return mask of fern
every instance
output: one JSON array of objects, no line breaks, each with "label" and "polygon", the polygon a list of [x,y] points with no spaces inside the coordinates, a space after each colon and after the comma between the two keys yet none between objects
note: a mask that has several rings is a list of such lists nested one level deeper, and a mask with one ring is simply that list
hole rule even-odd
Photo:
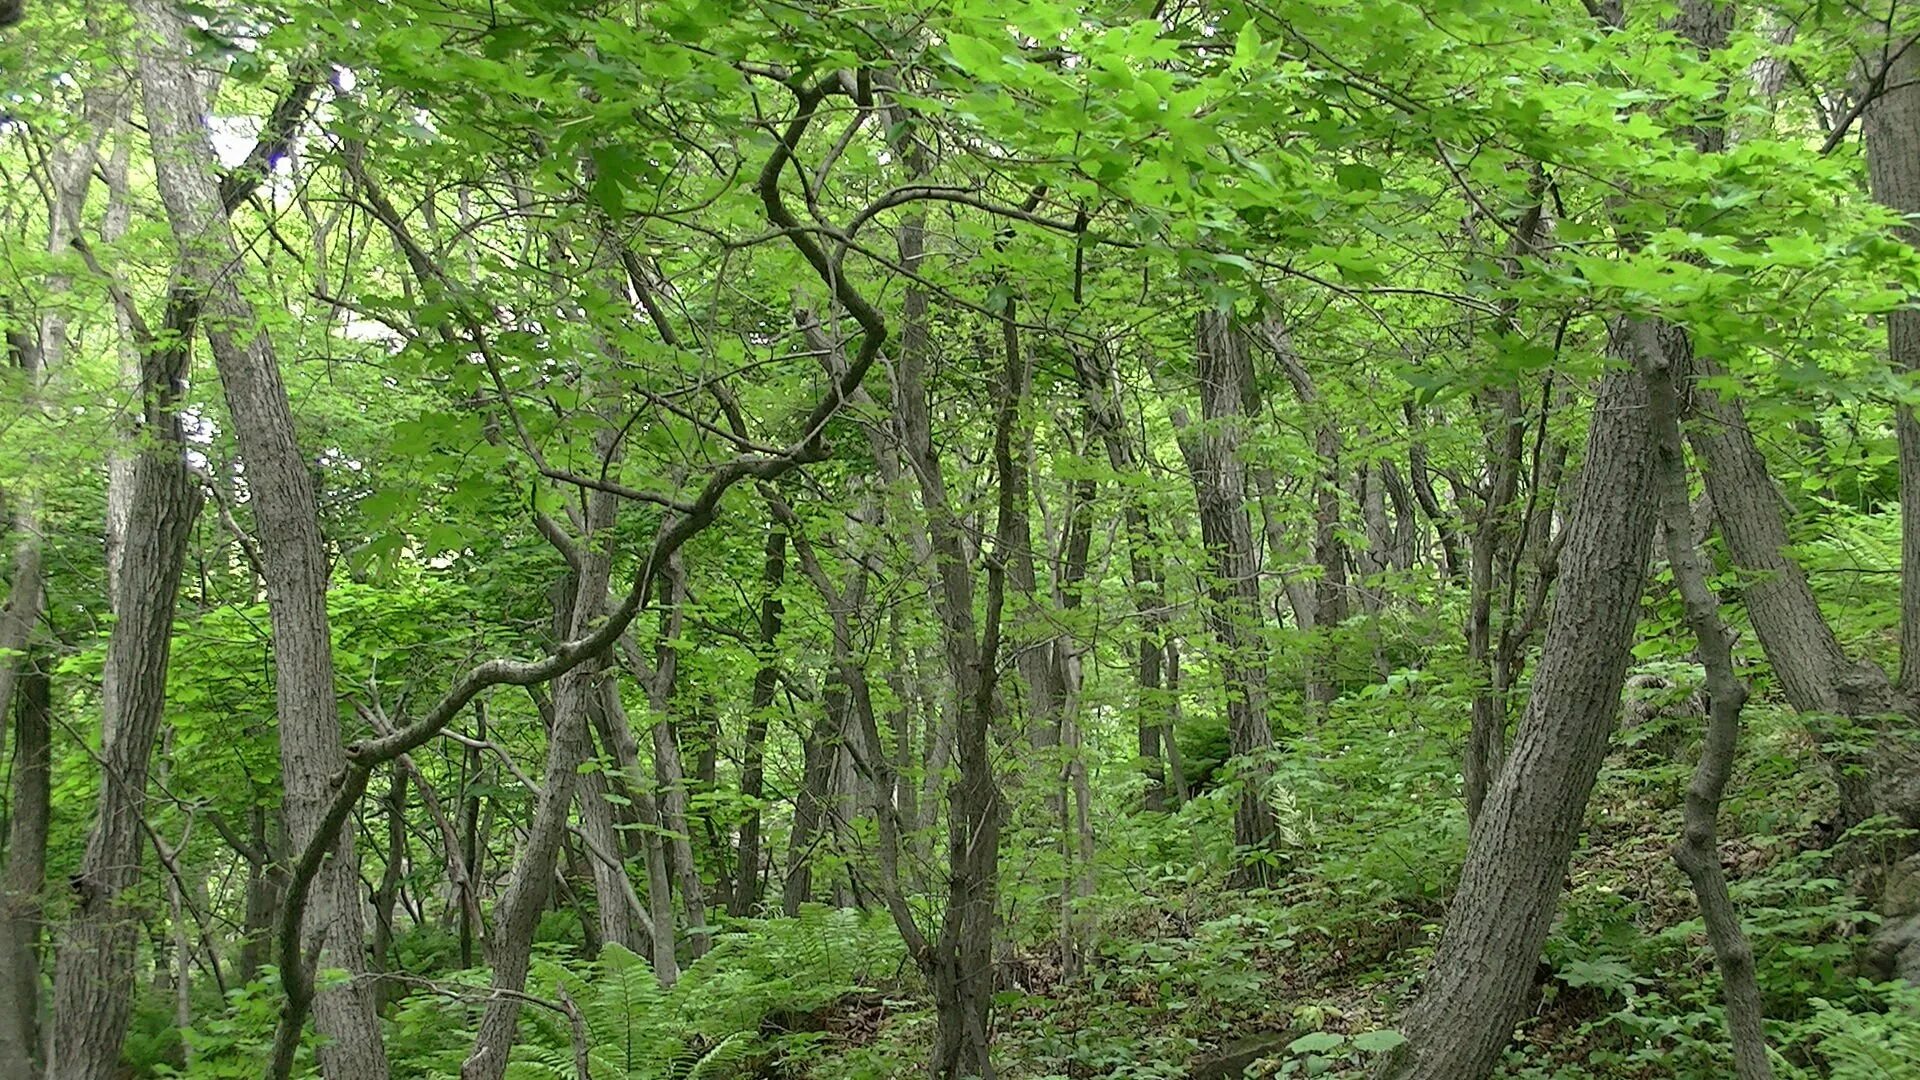
[{"label": "fern", "polygon": [[[779,1036],[762,1036],[762,1025],[772,1014],[808,1014],[891,974],[900,964],[904,949],[889,922],[874,914],[809,906],[797,918],[737,921],[706,955],[686,967],[673,989],[661,989],[647,961],[618,945],[608,945],[596,962],[582,965],[544,959],[532,965],[528,992],[552,1000],[564,992],[579,1008],[587,1036],[590,1066],[595,1080],[717,1080],[742,1075],[752,1057],[778,1051]],[[576,1080],[570,1019],[553,1009],[526,1009],[509,1076],[514,1080]]]}]

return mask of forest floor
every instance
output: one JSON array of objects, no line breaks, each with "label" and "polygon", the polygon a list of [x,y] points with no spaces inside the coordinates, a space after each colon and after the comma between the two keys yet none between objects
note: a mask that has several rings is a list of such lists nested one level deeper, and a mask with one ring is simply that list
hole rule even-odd
[{"label": "forest floor", "polygon": [[[1282,780],[1295,785],[1298,841],[1277,889],[1229,891],[1212,879],[1135,878],[1125,866],[1089,905],[1087,940],[1099,942],[1080,976],[1065,976],[1058,946],[1023,945],[1006,968],[1020,974],[999,1000],[997,1042],[1004,1078],[1039,1079],[1363,1075],[1368,1056],[1398,1039],[1388,1030],[1430,953],[1464,843],[1464,822],[1438,739],[1416,736],[1395,750],[1355,739],[1327,758],[1300,744]],[[1670,853],[1680,822],[1680,801],[1697,747],[1698,716],[1679,706],[1625,731],[1603,770],[1539,975],[1535,1003],[1501,1072],[1515,1078],[1715,1077],[1728,1075],[1711,962],[1691,894]],[[1831,786],[1799,765],[1812,757],[1807,734],[1781,712],[1752,709],[1750,729],[1722,818],[1722,854],[1755,947],[1782,1076],[1920,1077],[1920,998],[1868,980],[1856,965],[1858,933],[1872,917],[1857,910],[1824,845]],[[918,1075],[931,1031],[930,1015],[904,983],[849,997],[821,1011],[821,1034],[792,1076],[877,1080]],[[1337,725],[1313,743],[1339,746]]]}]

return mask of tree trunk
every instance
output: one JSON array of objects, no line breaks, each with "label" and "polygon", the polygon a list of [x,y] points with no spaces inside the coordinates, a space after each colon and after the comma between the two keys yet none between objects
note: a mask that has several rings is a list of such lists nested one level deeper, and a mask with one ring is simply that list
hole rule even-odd
[{"label": "tree trunk", "polygon": [[[501,1080],[516,1033],[522,991],[528,971],[533,934],[550,887],[565,836],[581,768],[592,748],[589,714],[601,680],[597,662],[589,661],[564,672],[554,682],[551,729],[544,773],[527,838],[494,912],[488,960],[492,970],[491,986],[503,992],[490,997],[461,1073],[463,1080]],[[615,523],[617,506],[613,494],[598,489],[587,494],[580,538],[574,543],[577,565],[564,639],[577,640],[594,628],[605,610],[611,573],[611,553],[605,537]],[[615,429],[604,425],[596,434],[595,448],[602,460],[613,460]]]},{"label": "tree trunk", "polygon": [[1722,979],[1728,1026],[1739,1080],[1770,1080],[1772,1075],[1763,1028],[1763,1016],[1751,949],[1741,927],[1721,866],[1716,824],[1722,797],[1734,763],[1742,710],[1749,693],[1734,671],[1731,633],[1720,616],[1718,600],[1709,585],[1706,566],[1693,537],[1686,464],[1672,356],[1657,346],[1636,350],[1635,361],[1647,390],[1655,457],[1653,481],[1666,553],[1705,669],[1710,714],[1702,753],[1685,798],[1683,834],[1673,855],[1692,883]]},{"label": "tree trunk", "polygon": [[285,888],[285,822],[276,822],[270,834],[268,812],[265,806],[255,805],[249,812],[251,842],[239,853],[248,863],[240,956],[240,979],[247,983],[258,977],[261,966],[271,960],[273,930]]},{"label": "tree trunk", "polygon": [[1251,364],[1243,334],[1231,325],[1225,312],[1203,312],[1198,323],[1198,375],[1204,426],[1181,439],[1194,481],[1203,541],[1209,560],[1204,617],[1219,648],[1218,666],[1224,686],[1231,752],[1239,759],[1235,775],[1242,788],[1235,819],[1235,843],[1252,856],[1234,871],[1235,881],[1245,885],[1268,883],[1271,869],[1259,853],[1274,843],[1274,821],[1263,792],[1271,766],[1261,758],[1274,744],[1266,707],[1266,666],[1260,614],[1259,559],[1248,514],[1245,469],[1240,457],[1251,393]]},{"label": "tree trunk", "polygon": [[[468,745],[463,758],[461,799],[461,845],[469,886],[473,891],[475,904],[462,906],[459,919],[459,944],[462,969],[472,969],[474,965],[473,945],[476,933],[484,933],[484,928],[473,915],[483,891],[484,870],[482,863],[485,846],[482,842],[480,826],[481,799],[475,790],[479,784],[483,764],[482,749],[477,745]],[[477,740],[488,740],[486,707],[484,701],[476,701],[474,708]]]},{"label": "tree trunk", "polygon": [[29,1080],[40,1075],[41,930],[50,808],[51,684],[45,658],[23,662],[17,702],[0,700],[0,718],[8,704],[14,704],[15,735],[5,868],[0,875],[0,1074]]},{"label": "tree trunk", "polygon": [[684,622],[683,609],[687,594],[684,573],[677,557],[669,561],[660,579],[660,602],[663,614],[661,635],[651,673],[646,670],[630,640],[621,642],[630,668],[648,690],[657,799],[669,863],[685,917],[690,950],[695,959],[711,948],[711,934],[706,925],[704,890],[692,849],[688,807],[688,790],[677,735],[671,720],[678,653],[677,640]]},{"label": "tree trunk", "polygon": [[638,750],[615,680],[604,679],[596,707],[591,714],[604,750],[613,757],[619,769],[609,777],[611,788],[628,800],[632,813],[631,823],[639,828],[629,833],[628,853],[637,851],[645,866],[648,880],[647,905],[651,960],[657,977],[663,986],[672,986],[679,977],[670,879],[657,804],[641,777]]},{"label": "tree trunk", "polygon": [[[1341,459],[1344,449],[1340,433],[1325,404],[1320,389],[1293,349],[1288,328],[1274,318],[1260,324],[1261,337],[1279,364],[1308,420],[1314,425],[1314,452],[1322,470],[1315,482],[1313,555],[1321,573],[1313,592],[1311,622],[1301,621],[1301,629],[1332,628],[1349,617],[1349,589],[1346,572],[1347,549],[1340,530],[1341,506]],[[1339,691],[1332,678],[1331,655],[1316,647],[1306,688],[1307,701],[1321,708],[1336,698]]]},{"label": "tree trunk", "polygon": [[[1140,627],[1137,645],[1135,722],[1137,746],[1146,774],[1143,808],[1157,812],[1167,809],[1166,775],[1161,746],[1171,740],[1162,690],[1162,655],[1169,612],[1160,565],[1159,540],[1142,496],[1127,494],[1122,514],[1127,544],[1129,577]],[[1102,349],[1097,357],[1074,349],[1075,369],[1087,409],[1090,432],[1102,440],[1110,466],[1125,482],[1141,471],[1140,457],[1126,427],[1116,357]]]},{"label": "tree trunk", "polygon": [[[1862,787],[1852,814],[1888,815],[1907,828],[1920,827],[1920,738],[1916,738],[1916,716],[1920,716],[1920,424],[1911,405],[1903,402],[1896,407],[1901,523],[1901,604],[1897,712],[1884,710],[1872,720],[1877,729],[1860,781],[1846,782],[1851,770],[1842,765],[1843,792]],[[1897,31],[1890,22],[1881,27],[1888,63],[1880,94],[1866,110],[1863,134],[1872,193],[1879,202],[1903,217],[1895,235],[1910,246],[1920,246],[1920,229],[1912,216],[1920,212],[1920,81],[1920,43],[1911,39],[1912,26]],[[1889,889],[1882,905],[1886,920],[1876,935],[1875,949],[1896,973],[1920,970],[1920,901],[1908,896],[1902,905]],[[1889,364],[1905,376],[1920,371],[1920,314],[1906,303],[1886,314]],[[1915,842],[1911,837],[1882,856],[1911,860]]]},{"label": "tree trunk", "polygon": [[[346,760],[341,739],[326,603],[329,573],[311,475],[297,443],[291,411],[271,341],[233,280],[231,268],[241,262],[212,169],[216,159],[205,123],[206,106],[188,63],[184,34],[172,11],[159,0],[142,0],[140,8],[160,42],[140,55],[140,72],[160,194],[182,253],[183,280],[211,316],[205,326],[245,464],[264,568],[273,637],[284,806],[291,842],[301,848],[318,832]],[[313,1007],[316,1026],[324,1040],[318,1052],[323,1071],[333,1076],[384,1077],[387,1064],[371,988],[366,984],[367,960],[352,831],[343,830],[331,858],[318,876],[301,937],[320,943],[319,966],[342,969],[356,978],[318,993]]]},{"label": "tree trunk", "polygon": [[58,953],[48,1074],[67,1080],[105,1080],[115,1074],[131,1008],[136,922],[126,894],[138,881],[145,842],[141,829],[151,755],[162,715],[173,618],[191,523],[198,508],[197,491],[187,469],[178,403],[184,384],[192,316],[176,294],[169,306],[173,331],[164,339],[142,341],[143,436],[133,462],[128,511],[131,523],[121,558],[115,623],[106,652],[101,691],[103,776],[93,825],[79,872],[73,877],[74,907]]},{"label": "tree trunk", "polygon": [[[374,921],[371,948],[371,969],[376,975],[391,972],[391,947],[395,934],[394,919],[405,868],[407,843],[406,818],[408,775],[397,758],[390,766],[392,775],[386,800],[387,848],[382,876],[373,893]],[[374,984],[375,1010],[381,1010],[395,995],[396,983],[382,979]]]},{"label": "tree trunk", "polygon": [[787,530],[779,523],[770,523],[766,529],[766,561],[760,570],[760,665],[753,675],[753,692],[747,717],[747,737],[739,765],[739,796],[747,808],[739,824],[739,843],[733,864],[733,892],[732,915],[751,915],[760,904],[760,799],[766,798],[766,728],[780,682],[779,652],[781,615],[786,612],[780,600],[780,587],[787,574]]},{"label": "tree trunk", "polygon": [[831,681],[822,696],[821,710],[802,742],[803,764],[800,790],[796,792],[787,868],[782,889],[782,912],[789,917],[797,916],[802,905],[812,900],[813,889],[812,870],[814,849],[820,842],[839,717],[844,707],[844,691],[836,690]]},{"label": "tree trunk", "polygon": [[[1532,692],[1506,767],[1495,780],[1471,839],[1458,889],[1425,984],[1400,1026],[1408,1040],[1383,1062],[1376,1075],[1384,1080],[1481,1080],[1491,1072],[1525,1006],[1591,789],[1609,743],[1644,585],[1654,520],[1650,475],[1652,444],[1643,383],[1632,373],[1607,376],[1596,398],[1578,492],[1572,503],[1562,574]],[[1649,324],[1623,320],[1612,332],[1617,352],[1659,347]]]}]

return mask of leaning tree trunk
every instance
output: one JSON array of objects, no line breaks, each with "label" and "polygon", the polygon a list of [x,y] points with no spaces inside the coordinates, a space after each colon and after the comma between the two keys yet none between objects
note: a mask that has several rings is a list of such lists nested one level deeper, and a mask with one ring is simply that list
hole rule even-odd
[{"label": "leaning tree trunk", "polygon": [[191,523],[198,508],[197,490],[188,471],[179,408],[196,310],[177,290],[170,298],[165,337],[140,332],[142,435],[132,463],[126,509],[129,522],[116,581],[115,623],[108,644],[102,678],[102,782],[84,856],[71,884],[76,899],[58,952],[48,1073],[66,1080],[102,1080],[115,1074],[131,1010],[136,917],[126,893],[138,882],[145,841],[142,830],[148,772],[162,714],[173,618]]},{"label": "leaning tree trunk", "polygon": [[[1407,1041],[1385,1060],[1376,1075],[1384,1080],[1479,1080],[1489,1075],[1523,1013],[1591,790],[1609,743],[1643,590],[1654,520],[1650,475],[1652,445],[1643,383],[1632,373],[1615,373],[1604,380],[1595,402],[1578,492],[1571,505],[1559,587],[1529,702],[1506,765],[1488,793],[1438,948],[1420,995],[1401,1023]],[[1616,352],[1653,347],[1654,327],[1624,320],[1613,328]]]},{"label": "leaning tree trunk", "polygon": [[[590,661],[559,675],[554,684],[548,752],[534,815],[508,884],[494,910],[488,961],[492,969],[491,986],[498,992],[489,999],[461,1074],[464,1080],[498,1080],[504,1073],[515,1036],[534,932],[545,903],[565,835],[581,767],[591,752],[589,712],[599,691],[598,664]],[[577,640],[591,631],[605,612],[611,573],[611,553],[604,537],[614,524],[617,505],[612,494],[598,490],[588,493],[581,537],[575,543],[578,567],[563,640]],[[596,436],[596,448],[605,460],[611,458],[613,431],[605,428]],[[615,902],[615,897],[602,895],[601,903]]]},{"label": "leaning tree trunk", "polygon": [[[271,340],[231,277],[241,258],[212,169],[216,159],[205,121],[207,110],[189,64],[184,32],[170,8],[156,0],[142,0],[141,9],[159,43],[141,53],[140,69],[159,190],[182,254],[185,283],[211,316],[205,325],[246,469],[260,545],[272,631],[284,810],[292,843],[302,848],[316,835],[346,764],[336,699],[326,598],[330,574],[311,475],[296,440],[292,413]],[[368,970],[353,833],[345,829],[317,879],[301,938],[319,943],[318,965],[347,971],[353,978],[317,994],[313,1017],[323,1040],[318,1055],[323,1071],[332,1076],[374,1077],[386,1075],[387,1063]]]}]

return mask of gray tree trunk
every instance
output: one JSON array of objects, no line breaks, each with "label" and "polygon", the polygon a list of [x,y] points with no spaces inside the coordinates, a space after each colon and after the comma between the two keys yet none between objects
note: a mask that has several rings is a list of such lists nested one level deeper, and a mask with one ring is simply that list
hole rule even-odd
[{"label": "gray tree trunk", "polygon": [[[1654,521],[1650,468],[1653,450],[1643,382],[1633,373],[1615,373],[1603,381],[1595,402],[1578,492],[1572,500],[1563,569],[1533,689],[1506,766],[1494,782],[1471,838],[1461,880],[1421,993],[1400,1024],[1408,1040],[1383,1062],[1375,1075],[1383,1080],[1480,1080],[1489,1075],[1527,1005],[1537,961],[1553,918],[1567,865],[1613,727],[1645,579]],[[1613,329],[1614,349],[1623,354],[1646,347],[1654,328],[1624,320]]]},{"label": "gray tree trunk", "polygon": [[[1244,336],[1221,311],[1202,312],[1197,327],[1197,363],[1203,426],[1188,431],[1180,441],[1194,481],[1203,541],[1208,557],[1205,620],[1219,650],[1217,663],[1224,686],[1231,752],[1243,760],[1236,775],[1243,788],[1235,816],[1235,845],[1255,852],[1272,846],[1275,825],[1263,791],[1270,766],[1259,758],[1274,745],[1266,705],[1266,667],[1259,598],[1259,552],[1252,533],[1245,468],[1241,455],[1253,391],[1251,363]],[[1267,864],[1256,857],[1235,870],[1235,879],[1244,885],[1267,882]]]},{"label": "gray tree trunk", "polygon": [[1721,618],[1718,599],[1709,585],[1706,563],[1693,536],[1687,472],[1673,359],[1648,330],[1650,342],[1635,353],[1635,360],[1647,389],[1655,455],[1654,482],[1666,552],[1705,669],[1709,703],[1709,718],[1702,753],[1685,798],[1683,834],[1673,853],[1692,883],[1722,980],[1728,1027],[1739,1080],[1770,1080],[1772,1074],[1763,1027],[1763,1015],[1751,948],[1740,925],[1722,868],[1716,824],[1722,797],[1733,767],[1747,686],[1735,675],[1731,632]]},{"label": "gray tree trunk", "polygon": [[[143,0],[139,9],[158,41],[140,55],[140,70],[159,191],[182,254],[183,280],[209,314],[205,327],[244,460],[261,551],[273,634],[284,811],[292,844],[303,848],[319,829],[336,781],[345,771],[326,605],[329,571],[310,471],[296,440],[293,418],[273,345],[233,280],[232,269],[241,262],[212,169],[217,161],[205,122],[207,110],[189,64],[184,32],[168,4]],[[315,884],[302,937],[320,943],[318,964],[363,977],[368,969],[353,833],[345,829]],[[387,1065],[373,994],[365,979],[355,978],[318,994],[313,1015],[323,1041],[318,1053],[323,1072],[331,1077],[384,1077]]]},{"label": "gray tree trunk", "polygon": [[748,915],[757,908],[761,895],[761,814],[759,802],[765,795],[764,768],[766,738],[780,674],[775,653],[785,611],[779,593],[785,577],[787,538],[786,526],[773,522],[768,529],[761,586],[758,629],[759,665],[754,677],[739,785],[745,812],[738,832],[735,882],[730,913],[736,916]]},{"label": "gray tree trunk", "polygon": [[[492,970],[491,986],[502,992],[489,998],[471,1050],[461,1069],[462,1080],[498,1080],[504,1074],[517,1028],[522,992],[528,970],[533,935],[553,878],[577,788],[580,766],[588,760],[592,747],[589,713],[601,679],[595,662],[585,663],[564,672],[554,683],[548,751],[532,822],[506,886],[494,910],[488,960]],[[611,493],[598,489],[587,493],[582,533],[574,547],[579,561],[563,640],[577,640],[590,632],[603,614],[611,576],[611,553],[605,537],[615,520],[617,504]],[[614,429],[604,428],[596,435],[596,447],[603,459],[611,459]],[[603,889],[601,903],[616,903],[625,896],[615,887]]]},{"label": "gray tree trunk", "polygon": [[15,736],[5,867],[0,874],[0,1075],[28,1079],[40,1076],[41,931],[50,807],[51,685],[46,663],[24,663],[17,701],[0,700],[0,718],[13,705]]}]

